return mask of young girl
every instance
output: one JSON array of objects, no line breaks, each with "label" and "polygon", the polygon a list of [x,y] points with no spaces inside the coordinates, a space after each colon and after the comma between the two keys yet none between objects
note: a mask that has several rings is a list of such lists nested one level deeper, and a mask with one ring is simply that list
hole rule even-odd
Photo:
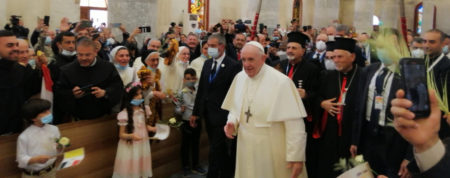
[{"label": "young girl", "polygon": [[32,124],[19,135],[17,143],[17,154],[16,158],[18,163],[18,167],[22,169],[22,178],[40,177],[51,178],[56,177],[55,163],[58,152],[56,141],[60,136],[59,130],[56,126],[48,124],[52,122],[52,115],[50,111],[51,104],[49,101],[40,99],[31,99],[25,103],[22,109],[22,115],[24,119]]},{"label": "young girl", "polygon": [[143,178],[152,177],[151,151],[148,139],[148,132],[156,132],[156,128],[149,125],[145,122],[146,118],[151,114],[150,109],[147,105],[144,108],[141,85],[138,81],[134,83],[131,83],[126,86],[126,93],[123,100],[123,110],[117,116],[119,128],[119,140],[115,162],[114,169],[113,178],[117,178],[124,177],[129,178],[134,177],[138,178],[143,177]]}]

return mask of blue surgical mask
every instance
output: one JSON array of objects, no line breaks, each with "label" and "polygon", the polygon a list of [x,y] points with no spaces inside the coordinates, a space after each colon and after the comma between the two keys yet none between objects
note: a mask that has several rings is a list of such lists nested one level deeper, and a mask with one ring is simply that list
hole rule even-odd
[{"label": "blue surgical mask", "polygon": [[280,37],[276,36],[274,37],[273,38],[274,42],[275,41],[279,40],[279,38]]},{"label": "blue surgical mask", "polygon": [[215,59],[219,57],[219,53],[218,48],[213,48],[209,47],[208,50],[208,55]]},{"label": "blue surgical mask", "polygon": [[210,58],[209,57],[204,55],[205,54],[201,54],[201,58],[202,57],[206,59]]},{"label": "blue surgical mask", "polygon": [[443,47],[442,51],[445,55],[446,54],[449,52],[449,48],[447,44],[446,46]]},{"label": "blue surgical mask", "polygon": [[71,52],[63,49],[61,53],[62,55],[66,56],[71,57],[75,55],[76,55],[76,51]]},{"label": "blue surgical mask", "polygon": [[33,67],[36,65],[35,60],[34,59],[30,59],[29,61],[28,59],[28,64]]},{"label": "blue surgical mask", "polygon": [[185,86],[188,87],[194,87],[196,83],[197,82],[190,81],[189,82],[185,82]]},{"label": "blue surgical mask", "polygon": [[52,122],[53,120],[53,116],[51,113],[41,118],[41,122],[44,124],[48,124]]},{"label": "blue surgical mask", "polygon": [[119,70],[124,70],[128,67],[127,66],[123,66],[119,64],[115,64],[115,67]]},{"label": "blue surgical mask", "polygon": [[386,50],[382,49],[377,49],[377,56],[380,61],[385,65],[388,66],[392,64],[393,62],[392,60],[388,58]]},{"label": "blue surgical mask", "polygon": [[133,99],[133,101],[132,99],[130,103],[135,106],[137,106],[141,105],[144,101],[144,99]]},{"label": "blue surgical mask", "polygon": [[51,37],[47,36],[45,40],[45,45],[50,46],[52,41]]},{"label": "blue surgical mask", "polygon": [[147,66],[147,69],[151,70],[152,72],[156,72],[156,69],[153,68],[149,66]]}]

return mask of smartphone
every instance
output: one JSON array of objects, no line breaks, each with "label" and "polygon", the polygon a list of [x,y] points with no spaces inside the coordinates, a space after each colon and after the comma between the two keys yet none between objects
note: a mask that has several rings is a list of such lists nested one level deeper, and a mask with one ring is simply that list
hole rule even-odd
[{"label": "smartphone", "polygon": [[81,28],[85,28],[92,27],[92,23],[93,25],[92,21],[81,21],[80,24],[81,22],[80,27]]},{"label": "smartphone", "polygon": [[416,58],[403,58],[400,62],[400,66],[403,83],[403,86],[405,91],[405,95],[408,100],[412,101],[413,105],[408,109],[415,114],[416,118],[428,117],[430,113],[430,105],[428,92],[427,85],[427,77],[426,68],[425,64],[424,59]]},{"label": "smartphone", "polygon": [[49,25],[50,16],[45,16],[44,19],[44,23],[46,26],[50,26]]},{"label": "smartphone", "polygon": [[151,31],[151,27],[149,26],[142,26],[138,28],[140,29],[142,33],[150,33]]},{"label": "smartphone", "polygon": [[90,94],[92,91],[91,87],[93,87],[93,84],[89,84],[87,85],[86,85],[80,88],[80,90],[86,93],[86,94]]},{"label": "smartphone", "polygon": [[111,24],[113,28],[119,28],[121,25],[121,23],[113,23]]}]

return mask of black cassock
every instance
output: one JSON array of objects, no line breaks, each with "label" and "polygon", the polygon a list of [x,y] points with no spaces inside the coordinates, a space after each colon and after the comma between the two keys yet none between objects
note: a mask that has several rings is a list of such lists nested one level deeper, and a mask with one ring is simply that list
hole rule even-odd
[{"label": "black cassock", "polygon": [[[122,81],[114,65],[109,62],[102,60],[96,60],[95,66],[87,67],[81,67],[78,61],[76,60],[62,67],[61,68],[61,73],[55,87],[55,93],[65,101],[63,107],[66,112],[78,119],[84,120],[85,119],[94,119],[106,115],[111,114],[111,109],[114,105],[118,104],[121,99],[124,90]],[[76,86],[82,88],[86,86],[96,86],[106,91],[105,97],[101,98],[97,98],[93,95],[88,93],[84,96],[78,99],[73,96],[72,89]]]},{"label": "black cassock", "polygon": [[23,124],[21,117],[20,119],[21,108],[25,101],[29,99],[32,95],[36,94],[40,91],[41,81],[41,76],[38,70],[33,70],[28,64],[26,67],[22,66],[16,62],[5,59],[0,59],[0,134],[11,133],[16,133],[21,131]]},{"label": "black cassock", "polygon": [[[355,65],[354,65],[352,70],[345,74],[336,70],[330,71],[323,71],[320,81],[320,88],[317,99],[318,105],[324,100],[336,98],[336,102],[339,100],[342,89],[342,84],[346,83],[345,88],[349,88],[348,89],[345,95],[345,105],[343,106],[343,110],[341,124],[338,124],[337,117],[329,114],[322,109],[316,114],[320,116],[319,122],[315,125],[313,136],[316,137],[319,142],[317,147],[318,157],[317,161],[318,169],[317,173],[315,177],[325,178],[329,177],[335,178],[342,172],[334,171],[334,164],[338,162],[339,158],[350,158],[350,151],[349,151],[352,139],[352,130],[356,115],[355,109],[358,101],[357,91],[359,86],[361,69]],[[344,82],[344,77],[346,77],[346,82]]]}]

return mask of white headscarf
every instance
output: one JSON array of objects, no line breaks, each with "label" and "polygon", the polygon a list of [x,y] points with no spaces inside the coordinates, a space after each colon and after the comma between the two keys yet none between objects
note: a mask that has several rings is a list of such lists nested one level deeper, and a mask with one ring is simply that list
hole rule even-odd
[{"label": "white headscarf", "polygon": [[117,52],[121,49],[128,49],[124,46],[117,46],[111,50],[110,53],[110,62],[115,63],[115,56]]}]

